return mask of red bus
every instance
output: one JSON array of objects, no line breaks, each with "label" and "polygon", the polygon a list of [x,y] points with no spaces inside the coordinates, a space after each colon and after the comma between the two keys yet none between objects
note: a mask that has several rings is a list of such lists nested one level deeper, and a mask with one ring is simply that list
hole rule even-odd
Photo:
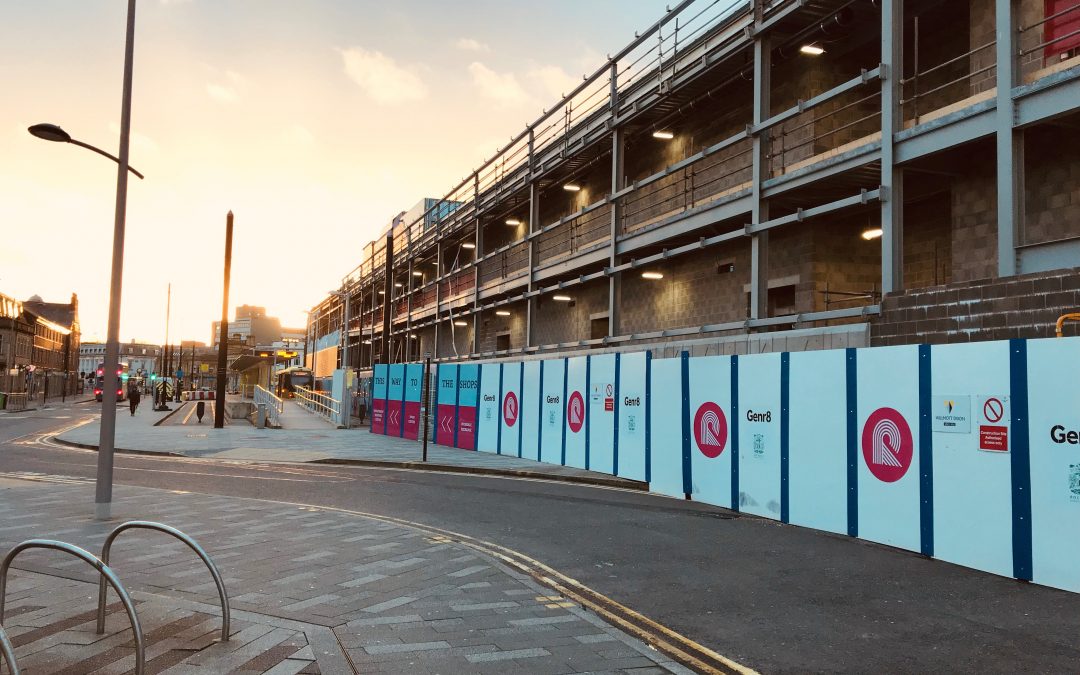
[{"label": "red bus", "polygon": [[[129,375],[128,376],[129,366],[121,363],[117,370],[117,384],[116,401],[120,402],[126,400],[126,385]],[[102,363],[97,367],[94,392],[96,401],[100,403],[103,399],[104,379],[104,364]]]}]

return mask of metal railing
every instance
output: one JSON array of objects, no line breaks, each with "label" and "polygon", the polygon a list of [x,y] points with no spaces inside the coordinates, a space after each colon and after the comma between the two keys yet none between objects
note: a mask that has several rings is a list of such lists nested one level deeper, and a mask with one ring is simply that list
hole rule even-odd
[{"label": "metal railing", "polygon": [[[228,596],[223,580],[212,559],[196,541],[181,531],[165,524],[149,521],[128,521],[118,526],[109,534],[104,543],[100,560],[105,567],[109,564],[111,546],[121,532],[131,529],[149,529],[167,534],[186,544],[202,560],[209,570],[217,587],[222,610],[222,618],[221,641],[225,642],[229,641],[230,625],[230,612]],[[97,613],[97,634],[103,634],[105,629],[107,590],[104,576],[99,582],[99,591]]]},{"label": "metal railing", "polygon": [[13,675],[19,675],[20,672],[17,663],[14,652],[14,648],[7,636],[2,626],[0,626],[0,654],[7,663],[9,672]]},{"label": "metal railing", "polygon": [[254,393],[254,399],[256,406],[261,405],[266,405],[269,419],[276,426],[280,426],[280,417],[283,410],[283,403],[282,399],[263,387],[256,385]]},{"label": "metal railing", "polygon": [[299,404],[308,410],[323,417],[329,421],[336,424],[340,418],[341,402],[326,394],[303,387],[296,387],[295,398]]},{"label": "metal railing", "polygon": [[0,392],[4,399],[4,405],[3,409],[10,411],[21,411],[26,409],[28,401],[28,394],[24,392],[6,393],[8,392]]},{"label": "metal railing", "polygon": [[135,667],[135,675],[143,675],[145,667],[145,645],[143,633],[136,614],[135,608],[130,596],[114,572],[100,559],[82,548],[60,541],[41,539],[31,539],[16,545],[5,557],[0,565],[0,622],[3,621],[8,571],[14,559],[25,550],[34,549],[45,549],[61,551],[74,556],[88,563],[100,572],[103,584],[106,580],[118,594],[130,621],[134,637],[136,662]]}]

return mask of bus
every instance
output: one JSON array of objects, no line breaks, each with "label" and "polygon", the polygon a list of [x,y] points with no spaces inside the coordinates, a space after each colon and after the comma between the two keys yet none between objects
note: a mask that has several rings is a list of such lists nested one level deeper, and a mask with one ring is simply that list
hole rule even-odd
[{"label": "bus", "polygon": [[[120,364],[117,371],[117,390],[116,401],[120,402],[126,400],[126,386],[129,375],[129,368],[128,364]],[[96,401],[100,403],[103,399],[104,379],[104,363],[100,363],[96,371],[96,375],[94,392]]]},{"label": "bus", "polygon": [[276,375],[275,395],[282,399],[294,397],[295,393],[297,387],[311,388],[313,384],[313,377],[311,369],[296,367],[292,367],[279,371]]}]

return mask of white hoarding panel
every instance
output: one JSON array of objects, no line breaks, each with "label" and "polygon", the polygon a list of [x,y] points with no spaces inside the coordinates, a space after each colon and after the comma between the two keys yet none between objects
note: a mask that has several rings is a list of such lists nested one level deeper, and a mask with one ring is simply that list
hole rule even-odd
[{"label": "white hoarding panel", "polygon": [[565,465],[585,469],[586,441],[588,430],[588,400],[589,394],[587,384],[588,357],[570,357],[567,366],[567,392],[565,410],[566,427],[565,436]]},{"label": "white hoarding panel", "polygon": [[500,407],[500,424],[499,453],[504,455],[515,456],[519,455],[521,427],[521,380],[523,371],[521,363],[504,363],[502,367],[502,397]]},{"label": "white hoarding panel", "polygon": [[1080,456],[1080,337],[1027,341],[1031,495],[1032,561],[1033,582],[1080,593]]},{"label": "white hoarding panel", "polygon": [[477,451],[495,453],[498,449],[500,418],[500,384],[501,364],[495,363],[491,363],[482,365],[480,380],[480,396],[477,427]]},{"label": "white hoarding panel", "polygon": [[681,498],[684,496],[683,463],[682,358],[653,359],[651,366],[650,404],[651,472],[650,491]]},{"label": "white hoarding panel", "polygon": [[649,356],[645,352],[625,353],[620,355],[618,398],[616,402],[618,425],[617,454],[617,475],[635,480],[647,481],[646,460],[646,362]]},{"label": "white hoarding panel", "polygon": [[588,423],[589,444],[587,456],[587,468],[602,473],[613,473],[614,463],[615,385],[615,354],[605,354],[590,357],[590,363],[588,413]]},{"label": "white hoarding panel", "polygon": [[741,357],[738,363],[739,408],[738,412],[739,436],[739,511],[779,520],[781,516],[781,437],[780,372],[781,356],[778,352]]},{"label": "white hoarding panel", "polygon": [[730,439],[731,421],[731,381],[732,357],[728,356],[693,357],[689,361],[689,420],[691,424],[691,465],[692,499],[729,508],[733,508],[731,491],[732,455]]},{"label": "white hoarding panel", "polygon": [[980,395],[1007,401],[1010,395],[1010,358],[1008,341],[933,346],[930,348],[932,409],[935,430],[932,434],[933,524],[934,556],[958,564],[1007,576],[1013,575],[1011,458],[1008,452],[992,452],[979,449],[980,431],[979,412],[970,408]]},{"label": "white hoarding panel", "polygon": [[791,353],[789,377],[789,523],[844,534],[848,525],[847,475],[847,418],[846,351],[840,349]]},{"label": "white hoarding panel", "polygon": [[919,362],[917,345],[863,349],[857,350],[857,453],[858,537],[914,551],[921,551],[920,475],[919,448]]},{"label": "white hoarding panel", "polygon": [[539,460],[539,422],[542,401],[540,376],[541,376],[542,361],[528,361],[523,364],[523,382],[521,394],[521,457],[526,459]]},{"label": "white hoarding panel", "polygon": [[544,360],[541,411],[539,427],[540,431],[540,461],[555,464],[562,464],[564,395],[565,375],[565,359]]}]

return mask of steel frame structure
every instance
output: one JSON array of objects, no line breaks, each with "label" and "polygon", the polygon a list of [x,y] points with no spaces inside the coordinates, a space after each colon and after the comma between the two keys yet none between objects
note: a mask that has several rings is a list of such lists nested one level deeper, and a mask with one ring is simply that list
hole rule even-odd
[{"label": "steel frame structure", "polygon": [[[380,360],[406,360],[417,331],[433,327],[436,361],[467,355],[439,353],[440,327],[451,321],[472,318],[471,356],[503,357],[577,346],[617,345],[655,338],[774,327],[875,315],[878,305],[772,317],[768,315],[769,230],[846,209],[875,205],[881,228],[881,291],[887,293],[903,290],[903,192],[905,163],[982,138],[993,138],[997,149],[998,275],[1016,275],[1023,191],[1023,127],[1080,109],[1080,68],[1075,67],[1023,85],[1018,77],[1017,0],[994,0],[998,30],[993,47],[997,60],[995,96],[905,129],[903,112],[904,0],[880,0],[881,62],[850,79],[778,113],[772,113],[770,73],[774,31],[805,16],[807,23],[853,3],[842,0],[752,0],[721,11],[713,1],[683,0],[516,137],[416,220],[393,228],[388,235],[406,278],[397,287],[379,260],[378,240],[367,247],[368,258],[342,281],[345,292],[360,298],[344,325],[360,327],[361,337],[374,345],[378,333],[386,343]],[[623,271],[729,241],[749,239],[751,253],[750,312],[746,320],[629,335],[620,330],[619,287]],[[753,115],[745,129],[639,180],[625,181],[625,129],[645,114],[664,105],[666,97],[716,69],[727,68],[751,52]],[[878,100],[879,137],[778,175],[769,168],[770,134],[784,123],[828,103],[839,105],[854,94]],[[709,159],[747,144],[751,145],[750,184],[685,206],[645,226],[627,230],[623,212],[630,199]],[[602,279],[608,282],[608,334],[606,338],[540,345],[536,338],[536,299],[545,294]],[[540,194],[554,179],[571,180],[588,166],[591,156],[611,163],[611,189],[594,201],[547,224],[540,223]],[[841,198],[770,219],[770,203],[837,176],[880,166],[880,181]],[[508,350],[480,352],[481,313],[524,301],[525,345]],[[539,243],[575,224],[610,209],[606,235],[553,260],[540,259]],[[486,251],[483,226],[508,214],[527,214],[524,236]],[[743,218],[746,226],[653,253],[647,250],[696,235],[706,225]],[[336,311],[334,298],[328,298],[315,307],[309,329]],[[467,239],[476,248],[472,261],[446,260]],[[436,273],[417,284],[416,267],[433,257]],[[504,273],[507,258],[525,259],[524,269]],[[406,346],[403,359],[391,352],[390,339]],[[483,271],[490,266],[495,272],[490,282]]]}]

